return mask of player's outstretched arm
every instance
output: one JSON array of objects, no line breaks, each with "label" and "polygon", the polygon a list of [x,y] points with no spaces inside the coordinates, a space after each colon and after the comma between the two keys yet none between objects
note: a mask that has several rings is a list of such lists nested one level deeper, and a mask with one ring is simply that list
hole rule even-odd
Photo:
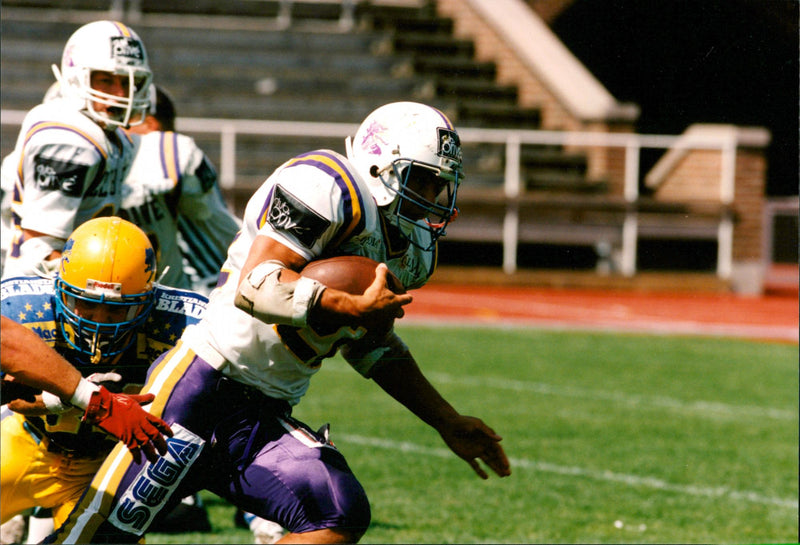
[{"label": "player's outstretched arm", "polygon": [[504,477],[511,474],[509,461],[500,443],[502,438],[481,420],[477,418],[460,414],[443,398],[424,376],[409,351],[389,355],[390,361],[376,363],[371,372],[371,378],[393,397],[405,406],[421,419],[437,430],[452,451],[467,462],[481,478],[487,479],[488,475],[477,460],[480,460],[499,476]]},{"label": "player's outstretched arm", "polygon": [[[143,450],[150,461],[158,458],[156,452],[166,453],[166,443],[161,434],[172,436],[169,426],[159,418],[144,411],[139,405],[153,400],[153,394],[139,395],[114,394],[82,377],[80,372],[32,331],[4,315],[1,322],[0,351],[3,372],[9,373],[17,381],[32,387],[50,392],[68,404],[85,410],[84,419],[126,443],[136,459],[140,459],[139,451]],[[11,402],[9,406],[14,410],[18,409],[13,400],[5,398],[3,402]],[[36,403],[41,404],[41,397]]]},{"label": "player's outstretched arm", "polygon": [[[2,371],[11,375],[13,380],[34,388],[49,391],[66,401],[71,397],[81,379],[81,373],[65,359],[47,345],[38,335],[21,324],[3,315],[0,324],[0,359]],[[4,402],[12,401],[7,397]]]}]

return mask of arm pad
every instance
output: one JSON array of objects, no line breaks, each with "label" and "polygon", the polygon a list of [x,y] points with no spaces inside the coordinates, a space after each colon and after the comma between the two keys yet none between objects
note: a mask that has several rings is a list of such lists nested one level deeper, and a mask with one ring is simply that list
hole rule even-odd
[{"label": "arm pad", "polygon": [[286,267],[278,261],[270,260],[259,264],[240,282],[234,301],[236,307],[265,323],[291,325],[297,327],[306,326],[309,311],[318,301],[326,287],[319,282],[303,276],[294,282],[279,282],[280,272]]}]

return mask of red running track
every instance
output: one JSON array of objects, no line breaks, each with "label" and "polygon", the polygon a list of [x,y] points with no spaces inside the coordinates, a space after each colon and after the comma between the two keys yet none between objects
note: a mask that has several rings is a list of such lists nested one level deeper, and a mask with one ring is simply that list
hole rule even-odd
[{"label": "red running track", "polygon": [[406,307],[405,322],[484,323],[488,325],[521,326],[561,329],[602,330],[661,334],[725,336],[798,343],[799,329],[798,299],[795,295],[754,297],[701,293],[677,293],[547,289],[535,288],[442,285],[427,285],[413,292],[414,301]]}]

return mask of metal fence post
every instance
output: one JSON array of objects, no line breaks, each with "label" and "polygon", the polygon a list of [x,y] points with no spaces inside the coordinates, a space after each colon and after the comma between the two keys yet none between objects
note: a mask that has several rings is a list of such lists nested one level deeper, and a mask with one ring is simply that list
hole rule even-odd
[{"label": "metal fence post", "polygon": [[635,275],[637,266],[638,226],[638,212],[635,206],[639,198],[638,177],[640,165],[639,161],[641,145],[636,138],[631,138],[625,148],[625,163],[624,196],[628,205],[626,210],[622,233],[622,244],[621,271],[624,276],[631,277]]},{"label": "metal fence post", "polygon": [[510,132],[506,142],[506,160],[504,180],[504,193],[507,200],[503,224],[503,269],[506,274],[513,274],[517,269],[517,258],[519,235],[519,210],[518,199],[521,192],[521,182],[520,153],[521,145],[519,135]]}]

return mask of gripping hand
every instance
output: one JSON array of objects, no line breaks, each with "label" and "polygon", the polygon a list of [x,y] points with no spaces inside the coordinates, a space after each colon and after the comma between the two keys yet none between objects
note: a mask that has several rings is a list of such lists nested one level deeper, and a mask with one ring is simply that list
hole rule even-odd
[{"label": "gripping hand", "polygon": [[140,454],[143,449],[148,460],[155,462],[158,458],[158,454],[166,453],[167,445],[162,433],[170,437],[172,433],[170,428],[164,421],[142,409],[139,405],[151,402],[156,397],[152,394],[133,395],[112,393],[101,385],[98,391],[93,392],[82,421],[93,424],[122,441],[128,447],[137,463],[141,460]]}]

